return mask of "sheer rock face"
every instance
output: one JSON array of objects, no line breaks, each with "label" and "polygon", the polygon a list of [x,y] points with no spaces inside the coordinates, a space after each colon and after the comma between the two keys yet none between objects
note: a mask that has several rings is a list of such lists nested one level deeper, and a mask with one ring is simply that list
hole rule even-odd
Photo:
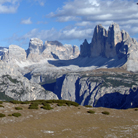
[{"label": "sheer rock face", "polygon": [[27,51],[27,59],[35,62],[40,61],[40,56],[43,51],[43,41],[37,38],[31,38],[29,43],[29,47]]},{"label": "sheer rock face", "polygon": [[107,58],[111,58],[116,56],[117,55],[116,51],[116,47],[118,43],[121,43],[122,39],[122,35],[118,24],[115,23],[113,24],[109,27],[107,41],[106,39],[105,50],[105,55]]},{"label": "sheer rock face", "polygon": [[100,107],[115,108],[120,109],[133,108],[138,106],[137,100],[138,98],[138,89],[136,85],[138,82],[132,81],[131,76],[126,77],[126,75],[120,74],[119,73],[120,77],[117,76],[119,75],[114,73],[112,74],[106,74],[105,77],[102,73],[101,77],[99,72],[97,76],[96,75],[96,74],[85,76],[81,76],[81,74],[72,73],[65,75],[57,79],[54,93],[57,94],[58,98],[66,100],[71,100],[77,102],[82,105],[90,105],[94,107]]},{"label": "sheer rock face", "polygon": [[108,34],[109,33],[105,30],[107,29],[104,29],[101,25],[97,25],[95,28],[94,33],[92,40],[91,47],[90,52],[91,50],[90,56],[92,57],[96,57],[101,55],[104,56],[105,55],[104,51],[105,53],[105,45]]},{"label": "sheer rock face", "polygon": [[135,43],[136,45],[136,42],[133,42],[132,38],[130,38],[129,34],[123,30],[121,32],[119,26],[119,25],[115,23],[112,23],[107,32],[104,27],[101,26],[103,25],[98,25],[95,27],[93,36],[92,41],[90,44],[86,43],[87,41],[86,39],[81,47],[81,51],[83,51],[83,54],[80,54],[81,56],[86,57],[86,56],[91,57],[95,57],[102,56],[108,58],[113,58],[118,55],[119,59],[121,54],[121,59],[124,53],[125,57],[128,53],[130,46],[131,45]]},{"label": "sheer rock face", "polygon": [[89,57],[91,53],[90,52],[90,43],[89,45],[86,39],[85,39],[83,43],[80,47],[80,56],[83,57]]},{"label": "sheer rock face", "polygon": [[11,61],[15,60],[18,61],[26,61],[26,53],[24,49],[16,45],[10,45],[8,50],[5,52],[4,53],[2,57],[2,60],[7,61]]}]

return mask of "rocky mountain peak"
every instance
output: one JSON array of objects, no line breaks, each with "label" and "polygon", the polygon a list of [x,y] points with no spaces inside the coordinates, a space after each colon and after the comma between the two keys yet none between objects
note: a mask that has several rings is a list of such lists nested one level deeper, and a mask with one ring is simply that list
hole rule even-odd
[{"label": "rocky mountain peak", "polygon": [[117,52],[116,54],[116,45],[122,41],[122,35],[118,24],[114,23],[112,24],[111,24],[108,30],[108,35],[105,46],[105,55],[107,58],[111,58],[116,56]]},{"label": "rocky mountain peak", "polygon": [[89,55],[92,57],[101,56],[99,55],[104,55],[105,46],[106,40],[108,36],[108,31],[106,31],[106,30],[101,24],[99,25],[98,25],[95,27],[93,36],[92,41],[90,45],[91,49],[90,47],[91,54]]},{"label": "rocky mountain peak", "polygon": [[41,53],[43,50],[43,41],[38,38],[31,38],[29,44],[29,50],[28,48],[29,53],[34,53],[41,54]]},{"label": "rocky mountain peak", "polygon": [[81,57],[85,57],[90,56],[90,46],[87,41],[86,38],[83,43],[80,47],[80,55]]},{"label": "rocky mountain peak", "polygon": [[58,41],[45,41],[45,46],[50,46],[54,45],[59,46],[63,46],[63,44]]},{"label": "rocky mountain peak", "polygon": [[[132,50],[135,46],[134,45],[137,45],[137,42],[131,38],[127,32],[123,30],[121,32],[119,25],[116,23],[112,23],[109,27],[108,31],[100,24],[95,27],[93,35],[92,41],[89,45],[86,41],[85,39],[84,43],[83,43],[80,48],[81,53],[80,56],[85,57],[95,57],[102,56],[108,58],[112,58],[116,56],[120,57],[118,58],[123,58],[121,57],[126,56],[127,58],[128,51],[128,47],[131,47]],[[132,46],[133,45],[133,48]]]}]

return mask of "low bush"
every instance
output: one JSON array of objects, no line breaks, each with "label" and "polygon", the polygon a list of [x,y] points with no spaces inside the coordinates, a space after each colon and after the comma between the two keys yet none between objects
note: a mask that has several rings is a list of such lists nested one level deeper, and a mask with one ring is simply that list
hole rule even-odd
[{"label": "low bush", "polygon": [[44,106],[40,107],[46,110],[49,110],[54,109],[47,103],[45,103]]},{"label": "low bush", "polygon": [[44,110],[49,110],[54,109],[52,107],[48,106],[43,106],[40,108],[46,109]]},{"label": "low bush", "polygon": [[2,106],[1,104],[0,107],[3,107],[4,108],[3,104]]},{"label": "low bush", "polygon": [[21,116],[21,114],[19,113],[13,113],[12,116],[17,117]]},{"label": "low bush", "polygon": [[138,111],[137,107],[135,110],[136,111]]},{"label": "low bush", "polygon": [[42,105],[47,106],[51,106],[46,102],[42,102]]},{"label": "low bush", "polygon": [[29,109],[38,109],[38,104],[33,104],[35,103],[31,104],[30,105],[28,108]]},{"label": "low bush", "polygon": [[20,107],[15,107],[16,110],[22,110],[22,108]]},{"label": "low bush", "polygon": [[95,112],[96,111],[90,110],[86,112],[89,112],[87,113],[94,114]]},{"label": "low bush", "polygon": [[0,101],[0,104],[3,104],[3,101]]},{"label": "low bush", "polygon": [[21,104],[21,101],[14,100],[9,102],[12,102],[10,103],[17,104]]},{"label": "low bush", "polygon": [[93,106],[87,105],[84,106],[87,107],[91,107]]},{"label": "low bush", "polygon": [[0,117],[5,117],[5,114],[0,113]]},{"label": "low bush", "polygon": [[12,116],[12,114],[7,115],[10,116]]},{"label": "low bush", "polygon": [[57,106],[66,106],[66,104],[64,103],[58,103]]},{"label": "low bush", "polygon": [[107,111],[103,111],[102,114],[108,115],[111,114]]},{"label": "low bush", "polygon": [[79,104],[75,102],[71,102],[71,105],[74,106],[78,107],[79,105]]}]

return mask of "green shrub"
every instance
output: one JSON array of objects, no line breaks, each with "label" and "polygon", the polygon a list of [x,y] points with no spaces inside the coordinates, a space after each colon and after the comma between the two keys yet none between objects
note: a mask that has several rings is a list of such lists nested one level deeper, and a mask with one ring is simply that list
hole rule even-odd
[{"label": "green shrub", "polygon": [[102,114],[108,115],[111,114],[107,111],[103,111]]},{"label": "green shrub", "polygon": [[10,103],[17,104],[21,104],[21,101],[14,100],[9,102],[12,102]]},{"label": "green shrub", "polygon": [[0,107],[3,107],[4,108],[3,104],[2,106],[1,104]]},{"label": "green shrub", "polygon": [[46,109],[44,110],[49,110],[54,109],[52,107],[48,106],[43,106],[40,108]]},{"label": "green shrub", "polygon": [[43,103],[44,106],[40,107],[46,110],[49,110],[54,109],[47,103]]},{"label": "green shrub", "polygon": [[14,113],[13,112],[12,116],[18,117],[22,115],[19,113]]},{"label": "green shrub", "polygon": [[89,112],[87,113],[94,114],[95,112],[96,111],[90,110],[86,112]]},{"label": "green shrub", "polygon": [[87,107],[91,107],[93,106],[87,105],[84,106]]},{"label": "green shrub", "polygon": [[38,109],[38,104],[31,104],[28,109]]},{"label": "green shrub", "polygon": [[46,106],[50,106],[47,102],[43,102],[42,105]]},{"label": "green shrub", "polygon": [[5,117],[5,114],[0,113],[0,117]]},{"label": "green shrub", "polygon": [[3,101],[0,101],[0,104],[3,104]]},{"label": "green shrub", "polygon": [[138,111],[137,107],[135,110],[136,111]]},{"label": "green shrub", "polygon": [[61,106],[66,106],[66,104],[64,103],[59,103],[56,105]]},{"label": "green shrub", "polygon": [[12,116],[12,114],[8,114],[8,116]]},{"label": "green shrub", "polygon": [[75,102],[71,102],[71,105],[74,106],[78,107],[79,105],[79,104]]},{"label": "green shrub", "polygon": [[22,108],[20,107],[15,107],[16,110],[22,110]]}]

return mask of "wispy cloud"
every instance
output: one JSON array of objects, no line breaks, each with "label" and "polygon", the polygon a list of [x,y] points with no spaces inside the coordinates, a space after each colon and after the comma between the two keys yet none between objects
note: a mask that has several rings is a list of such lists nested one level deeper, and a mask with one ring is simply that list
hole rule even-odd
[{"label": "wispy cloud", "polygon": [[20,2],[20,0],[0,0],[0,13],[15,13],[17,10],[19,6]]},{"label": "wispy cloud", "polygon": [[130,32],[133,34],[138,33],[138,31],[136,31],[133,29],[131,28],[137,27],[138,19],[138,7],[136,3],[136,1],[132,0],[133,1],[127,0],[83,0],[72,0],[74,1],[69,1],[65,3],[62,7],[57,9],[55,12],[51,12],[48,16],[57,20],[55,21],[62,22],[75,21],[76,23],[76,27],[82,27],[82,28],[87,26],[87,28],[93,28],[94,26],[98,24],[102,24],[106,26],[105,27],[109,26],[112,22],[115,22],[119,24],[120,26],[120,28],[125,28],[123,27],[129,24],[130,26],[130,28],[126,28],[126,31]]},{"label": "wispy cloud", "polygon": [[23,24],[32,24],[31,18],[27,18],[29,19],[22,19],[20,23]]},{"label": "wispy cloud", "polygon": [[40,6],[44,6],[46,1],[44,0],[35,0],[35,2],[37,2]]},{"label": "wispy cloud", "polygon": [[[18,41],[22,41],[35,37],[39,38],[43,40],[84,40],[85,38],[90,40],[92,38],[93,32],[94,27],[98,24],[101,24],[107,29],[112,22],[116,22],[120,25],[120,29],[123,29],[127,31],[130,35],[134,35],[138,33],[138,26],[137,28],[138,20],[138,6],[137,6],[135,1],[125,0],[77,0],[73,0],[71,1],[67,1],[62,7],[57,9],[56,11],[49,14],[47,15],[51,18],[55,18],[57,22],[66,22],[73,21],[71,26],[66,26],[66,27],[59,30],[57,30],[54,28],[47,30],[40,30],[35,28],[22,36],[15,38]],[[45,22],[39,21],[38,20],[37,24],[41,24]],[[26,20],[32,22],[30,18]],[[38,0],[35,1],[38,2]]]},{"label": "wispy cloud", "polygon": [[33,4],[37,4],[41,6],[44,6],[46,2],[46,0],[28,0],[28,2],[31,2]]},{"label": "wispy cloud", "polygon": [[45,21],[37,21],[37,24],[47,24],[47,22]]}]

